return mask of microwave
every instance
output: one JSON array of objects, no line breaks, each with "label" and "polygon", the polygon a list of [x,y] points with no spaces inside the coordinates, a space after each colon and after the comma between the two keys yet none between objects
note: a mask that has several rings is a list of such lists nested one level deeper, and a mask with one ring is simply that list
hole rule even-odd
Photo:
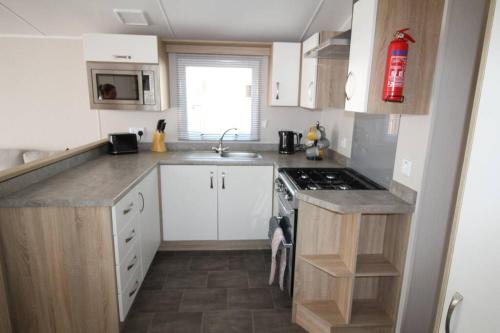
[{"label": "microwave", "polygon": [[160,74],[159,65],[143,64],[115,63],[87,62],[87,68],[90,104],[92,109],[125,110],[148,111],[161,111],[160,80]]}]

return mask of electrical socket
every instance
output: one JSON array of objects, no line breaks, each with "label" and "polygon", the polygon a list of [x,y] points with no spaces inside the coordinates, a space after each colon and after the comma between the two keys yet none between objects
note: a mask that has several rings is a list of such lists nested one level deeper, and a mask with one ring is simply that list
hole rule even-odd
[{"label": "electrical socket", "polygon": [[342,148],[346,149],[347,147],[347,140],[344,136],[343,138],[341,138],[340,144],[341,148]]},{"label": "electrical socket", "polygon": [[268,127],[268,120],[262,120],[261,123],[261,128],[265,129],[266,128]]},{"label": "electrical socket", "polygon": [[405,159],[402,160],[401,171],[402,173],[407,176],[410,177],[412,169],[412,161]]},{"label": "electrical socket", "polygon": [[145,128],[141,127],[137,127],[135,128],[129,128],[129,133],[133,133],[137,135],[138,136],[139,136],[138,132],[142,131],[144,137],[145,132]]}]

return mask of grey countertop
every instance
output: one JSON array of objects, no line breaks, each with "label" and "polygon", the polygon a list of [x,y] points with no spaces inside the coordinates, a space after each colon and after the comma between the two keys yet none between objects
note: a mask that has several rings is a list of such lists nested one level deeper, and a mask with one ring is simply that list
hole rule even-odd
[{"label": "grey countertop", "polygon": [[[50,207],[72,206],[76,207],[87,206],[113,206],[134,186],[139,182],[157,165],[179,164],[200,165],[268,165],[276,168],[287,167],[343,167],[332,160],[328,159],[321,161],[308,161],[302,152],[291,155],[281,155],[275,152],[261,152],[262,158],[250,160],[202,159],[191,159],[193,152],[181,151],[175,151],[164,153],[155,153],[147,151],[142,151],[138,154],[113,156],[109,155],[104,155],[73,168],[0,199],[0,207]],[[388,191],[309,191],[299,193],[299,199],[324,208],[344,213],[407,213],[413,211],[413,206],[398,198]]]}]

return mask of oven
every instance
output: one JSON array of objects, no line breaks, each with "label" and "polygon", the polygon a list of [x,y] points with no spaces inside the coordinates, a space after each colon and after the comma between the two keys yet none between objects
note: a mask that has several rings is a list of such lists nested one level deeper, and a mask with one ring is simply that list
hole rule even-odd
[{"label": "oven", "polygon": [[105,109],[147,111],[161,111],[159,90],[159,65],[141,64],[113,63],[87,62],[87,70],[89,86],[89,98],[92,109]]}]

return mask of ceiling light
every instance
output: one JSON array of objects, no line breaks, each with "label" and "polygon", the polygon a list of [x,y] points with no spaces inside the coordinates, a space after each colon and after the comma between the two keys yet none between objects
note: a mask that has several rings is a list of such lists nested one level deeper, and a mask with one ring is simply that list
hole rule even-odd
[{"label": "ceiling light", "polygon": [[134,25],[147,26],[150,24],[149,23],[145,14],[144,11],[140,10],[130,9],[113,9],[113,11],[121,23],[127,25]]}]

